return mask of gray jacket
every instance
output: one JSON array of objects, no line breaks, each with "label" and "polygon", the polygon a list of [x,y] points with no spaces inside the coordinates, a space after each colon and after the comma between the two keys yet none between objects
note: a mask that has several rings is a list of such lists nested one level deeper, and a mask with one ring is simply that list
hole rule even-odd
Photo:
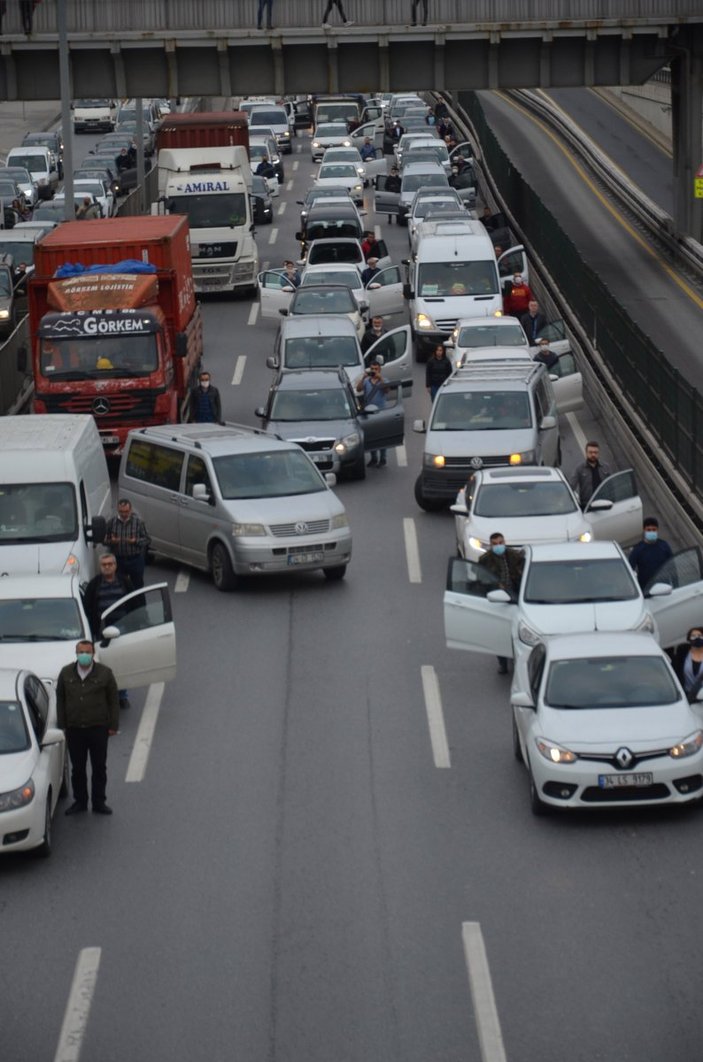
[{"label": "gray jacket", "polygon": [[[593,478],[591,467],[585,460],[582,464],[577,467],[570,480],[570,484],[575,492],[583,509],[586,506],[594,492]],[[599,460],[598,465],[599,482],[601,482],[612,474],[609,466]]]}]

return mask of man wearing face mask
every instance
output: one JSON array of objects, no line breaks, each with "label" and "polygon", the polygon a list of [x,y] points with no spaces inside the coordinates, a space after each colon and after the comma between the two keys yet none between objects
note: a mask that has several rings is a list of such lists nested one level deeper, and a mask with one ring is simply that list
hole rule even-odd
[{"label": "man wearing face mask", "polygon": [[670,544],[659,537],[659,523],[655,517],[646,517],[643,522],[643,539],[632,548],[629,557],[630,565],[636,573],[640,587],[644,589],[651,581],[661,567],[673,554]]},{"label": "man wearing face mask", "polygon": [[[498,579],[500,588],[513,595],[519,592],[524,565],[524,556],[523,551],[507,547],[502,533],[496,532],[490,535],[490,549],[480,556],[478,563],[489,570]],[[508,674],[508,660],[504,657],[498,657],[498,670],[500,674]]]},{"label": "man wearing face mask", "polygon": [[74,801],[66,811],[66,816],[86,812],[88,804],[87,761],[90,756],[92,809],[95,814],[112,815],[112,810],[106,803],[106,769],[108,738],[118,733],[119,711],[118,691],[115,677],[110,668],[94,661],[94,643],[89,640],[81,640],[76,645],[76,661],[63,668],[59,674],[56,692],[58,726],[65,731],[72,770],[72,786]]},{"label": "man wearing face mask", "polygon": [[206,371],[202,371],[199,376],[199,384],[190,391],[190,410],[189,421],[199,423],[211,423],[222,424],[221,400],[219,390],[211,384],[210,374]]}]

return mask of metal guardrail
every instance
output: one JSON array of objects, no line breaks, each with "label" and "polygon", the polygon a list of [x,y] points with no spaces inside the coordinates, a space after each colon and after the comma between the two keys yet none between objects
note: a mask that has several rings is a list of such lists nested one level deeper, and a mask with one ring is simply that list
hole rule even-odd
[{"label": "metal guardrail", "polygon": [[633,183],[623,179],[622,172],[615,170],[611,162],[598,147],[568,116],[541,93],[533,90],[518,90],[509,93],[552,125],[611,192],[648,230],[670,252],[679,259],[680,263],[703,279],[703,245],[689,237],[680,237],[674,234],[672,218]]}]

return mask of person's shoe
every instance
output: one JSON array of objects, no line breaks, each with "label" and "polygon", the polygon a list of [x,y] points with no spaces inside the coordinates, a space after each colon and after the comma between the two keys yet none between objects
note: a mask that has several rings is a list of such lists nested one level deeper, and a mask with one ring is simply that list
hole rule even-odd
[{"label": "person's shoe", "polygon": [[131,708],[131,703],[127,697],[119,698],[119,709],[124,710]]},{"label": "person's shoe", "polygon": [[355,24],[354,21],[355,20],[346,20],[344,23],[345,26],[351,26]]},{"label": "person's shoe", "polygon": [[323,21],[322,26],[322,28],[329,28],[329,24],[327,21]]},{"label": "person's shoe", "polygon": [[388,464],[386,458],[381,458],[378,463],[379,468],[380,467],[384,467]]},{"label": "person's shoe", "polygon": [[75,815],[81,813],[85,813],[87,810],[87,805],[77,801],[75,801],[66,809],[65,814],[67,816]]},{"label": "person's shoe", "polygon": [[378,464],[377,459],[373,458],[368,461],[367,466],[368,467],[378,467]]},{"label": "person's shoe", "polygon": [[112,815],[114,810],[105,803],[94,805],[92,809],[94,814],[108,815]]}]

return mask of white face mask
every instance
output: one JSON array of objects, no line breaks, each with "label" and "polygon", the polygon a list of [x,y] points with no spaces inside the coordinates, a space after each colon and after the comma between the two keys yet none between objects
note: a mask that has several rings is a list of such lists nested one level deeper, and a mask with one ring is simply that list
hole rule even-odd
[{"label": "white face mask", "polygon": [[201,388],[206,390],[208,389],[210,385],[210,381],[208,380],[201,380],[200,383]]}]

